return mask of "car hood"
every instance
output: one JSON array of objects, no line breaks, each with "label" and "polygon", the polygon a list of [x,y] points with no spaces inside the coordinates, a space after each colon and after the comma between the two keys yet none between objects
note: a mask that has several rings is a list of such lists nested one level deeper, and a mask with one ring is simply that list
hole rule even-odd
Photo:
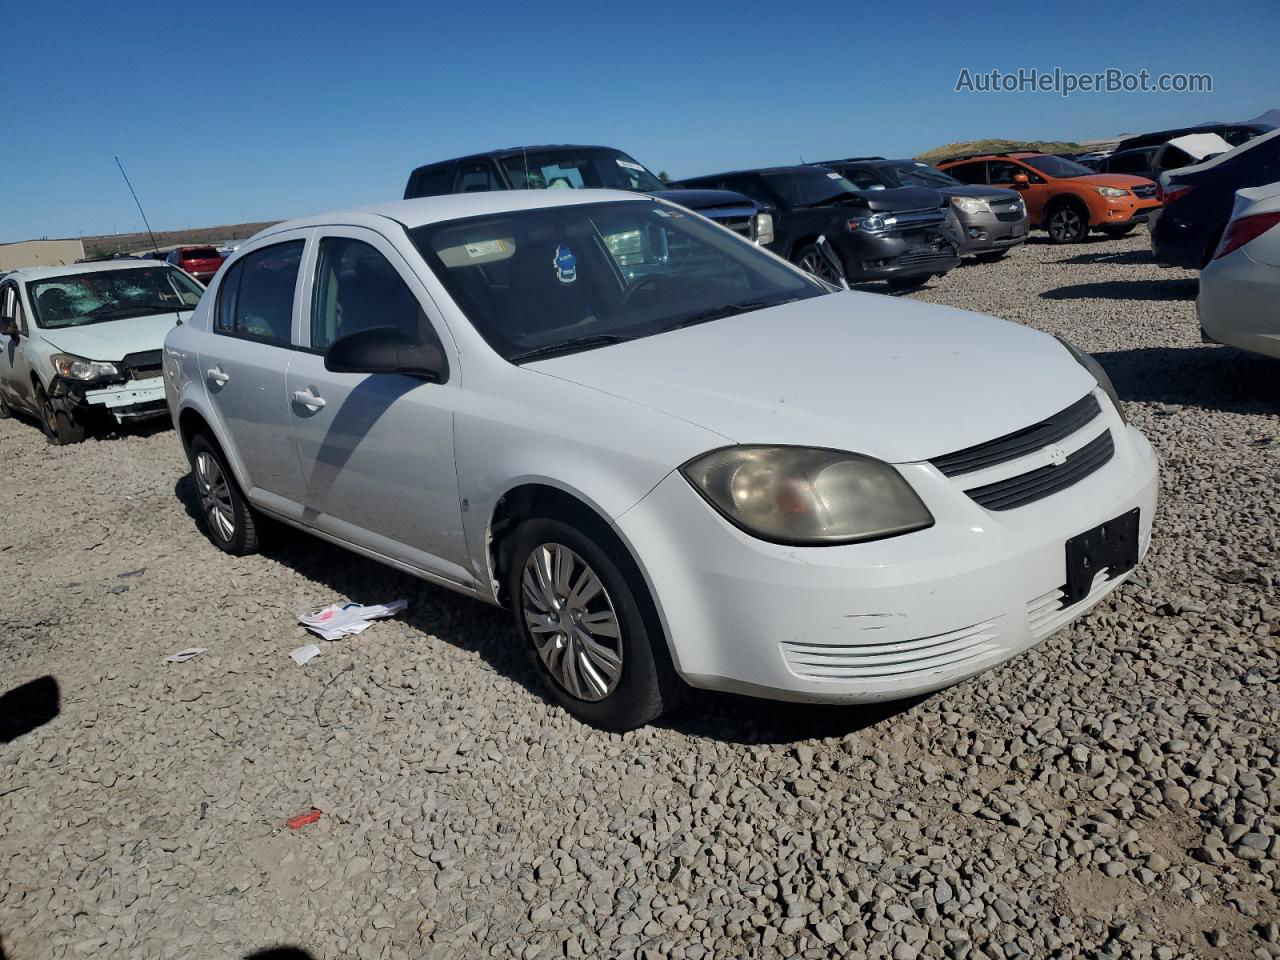
[{"label": "car hood", "polygon": [[757,205],[746,196],[733,191],[706,189],[676,189],[651,193],[650,196],[702,213],[712,210],[738,208],[744,207],[754,209]]},{"label": "car hood", "polygon": [[1133,175],[1109,173],[1101,173],[1070,178],[1072,182],[1096,186],[1107,186],[1119,188],[1130,189],[1136,186],[1149,185],[1155,183],[1151,179]]},{"label": "car hood", "polygon": [[1004,200],[1022,197],[1018,190],[986,186],[960,184],[955,186],[934,188],[945,197],[970,197],[980,199]]},{"label": "car hood", "polygon": [[921,187],[900,187],[881,190],[863,190],[857,192],[857,198],[868,207],[874,212],[890,212],[925,209],[933,209],[941,207],[943,203],[942,197],[937,190]]},{"label": "car hood", "polygon": [[838,448],[900,463],[925,460],[1002,436],[1060,411],[1095,387],[1094,379],[1052,337],[1017,324],[961,310],[868,293],[840,292],[616,345],[529,364],[528,368],[657,410],[720,434],[729,442],[786,444]]},{"label": "car hood", "polygon": [[191,311],[187,310],[115,320],[75,327],[39,330],[39,335],[57,351],[92,360],[115,362],[132,353],[162,349],[165,335],[180,321],[190,317]]}]

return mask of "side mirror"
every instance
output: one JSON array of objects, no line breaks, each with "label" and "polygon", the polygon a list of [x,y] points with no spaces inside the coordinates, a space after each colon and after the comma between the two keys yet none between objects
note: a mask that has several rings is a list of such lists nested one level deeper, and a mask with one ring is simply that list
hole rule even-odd
[{"label": "side mirror", "polygon": [[1027,174],[1023,173],[1015,173],[1013,177],[1013,181],[1016,186],[1025,186],[1029,184],[1029,178]]},{"label": "side mirror", "polygon": [[0,316],[0,335],[15,338],[19,336],[19,332],[15,318],[11,316]]},{"label": "side mirror", "polygon": [[325,369],[332,372],[353,373],[396,373],[417,377],[430,382],[446,382],[448,374],[447,362],[441,350],[434,345],[415,343],[396,327],[376,327],[341,337],[330,345],[324,356]]}]

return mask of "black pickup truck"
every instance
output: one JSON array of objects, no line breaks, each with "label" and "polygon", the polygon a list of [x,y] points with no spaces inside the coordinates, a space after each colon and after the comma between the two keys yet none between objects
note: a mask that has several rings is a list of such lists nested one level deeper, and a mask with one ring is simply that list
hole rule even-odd
[{"label": "black pickup truck", "polygon": [[771,214],[761,206],[743,194],[725,190],[669,190],[654,174],[625,153],[611,147],[575,145],[519,146],[422,165],[411,173],[404,194],[405,199],[450,194],[515,189],[539,189],[602,188],[638,192],[684,206],[764,246],[773,240]]},{"label": "black pickup truck", "polygon": [[775,239],[769,249],[823,279],[835,283],[840,279],[816,243],[822,236],[839,259],[845,278],[850,282],[885,280],[893,289],[909,289],[923,285],[932,276],[941,276],[960,263],[957,238],[949,221],[949,203],[937,190],[917,187],[862,191],[839,173],[821,166],[806,165],[729,172],[683,180],[678,185],[695,189],[713,187],[738,191],[773,209]]}]

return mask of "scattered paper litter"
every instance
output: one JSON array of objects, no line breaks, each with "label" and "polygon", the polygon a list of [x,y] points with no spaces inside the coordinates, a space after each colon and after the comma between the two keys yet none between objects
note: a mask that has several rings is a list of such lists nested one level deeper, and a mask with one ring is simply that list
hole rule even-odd
[{"label": "scattered paper litter", "polygon": [[308,643],[293,650],[290,654],[291,658],[299,665],[305,665],[308,661],[316,656],[320,653],[320,649],[315,643]]},{"label": "scattered paper litter", "polygon": [[308,615],[301,615],[298,620],[308,629],[329,641],[360,633],[369,626],[372,620],[391,616],[407,608],[407,600],[400,599],[388,604],[361,605],[353,603],[344,605],[334,604]]},{"label": "scattered paper litter", "polygon": [[176,663],[181,663],[192,659],[206,652],[208,648],[190,648],[175,653],[165,658],[165,662]]}]

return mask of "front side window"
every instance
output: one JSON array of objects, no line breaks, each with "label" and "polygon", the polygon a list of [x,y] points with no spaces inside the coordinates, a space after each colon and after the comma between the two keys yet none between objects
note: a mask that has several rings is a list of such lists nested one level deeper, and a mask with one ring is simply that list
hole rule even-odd
[{"label": "front side window", "polygon": [[582,204],[520,211],[431,224],[410,231],[410,238],[470,321],[497,352],[513,362],[657,334],[696,323],[707,322],[829,292],[822,284],[696,216],[657,202],[638,200],[634,202]]},{"label": "front side window", "polygon": [[0,290],[0,314],[13,318],[16,327],[20,333],[26,334],[27,328],[22,303],[16,285],[10,284]]},{"label": "front side window", "polygon": [[322,351],[341,337],[376,327],[395,327],[416,343],[423,343],[425,334],[434,340],[429,324],[418,300],[392,265],[380,252],[366,242],[344,237],[327,237],[320,240],[311,323],[311,347]]},{"label": "front side window", "polygon": [[1055,178],[1068,178],[1091,175],[1096,172],[1075,161],[1052,155],[1026,157],[1024,162],[1047,176]]},{"label": "front side window", "polygon": [[501,162],[515,189],[568,189],[603,188],[639,192],[654,192],[666,189],[660,181],[638,162],[617,150],[596,149],[590,150],[520,152],[504,157]]},{"label": "front side window", "polygon": [[305,241],[299,239],[272,245],[249,253],[234,264],[221,282],[214,324],[215,331],[283,346],[290,346],[294,294]]},{"label": "front side window", "polygon": [[166,312],[191,310],[199,301],[202,289],[183,273],[168,266],[157,264],[149,267],[89,272],[30,281],[27,291],[36,324],[42,329],[59,329]]}]

